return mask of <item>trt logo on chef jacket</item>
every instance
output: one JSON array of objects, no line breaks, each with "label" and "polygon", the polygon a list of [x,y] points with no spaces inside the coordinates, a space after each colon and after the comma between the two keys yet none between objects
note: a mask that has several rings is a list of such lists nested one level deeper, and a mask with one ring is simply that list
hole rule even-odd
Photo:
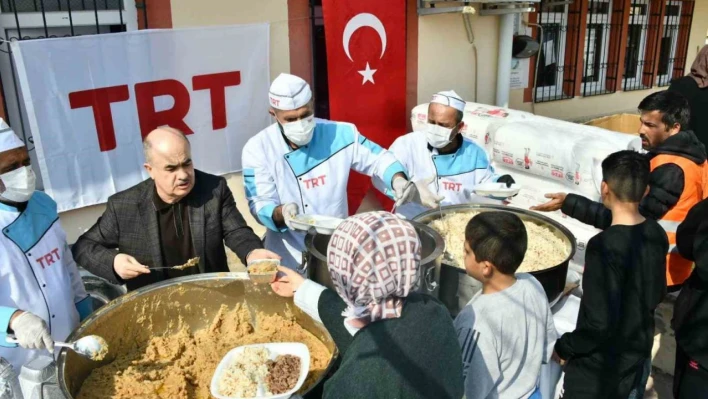
[{"label": "trt logo on chef jacket", "polygon": [[305,246],[305,233],[276,225],[272,217],[275,209],[282,204],[297,203],[301,213],[343,218],[348,217],[347,186],[351,171],[374,176],[385,184],[385,190],[392,190],[391,183],[394,175],[406,171],[391,153],[359,134],[355,126],[349,123],[328,121],[315,118],[315,129],[308,145],[293,149],[286,143],[277,124],[273,124],[250,139],[243,148],[243,175],[244,187],[251,214],[267,229],[264,246],[282,257],[281,265],[294,269],[300,267]]},{"label": "trt logo on chef jacket", "polygon": [[[56,209],[56,203],[43,192],[35,191],[23,212],[13,209],[4,209],[0,206],[0,272],[0,280],[0,307],[21,309],[33,313],[45,321],[54,340],[63,342],[80,323],[80,311],[91,311],[83,305],[90,305],[90,301],[85,301],[87,295],[79,272],[66,242],[66,235],[61,226]],[[0,344],[0,357],[5,358],[17,369],[28,362],[40,355],[40,351],[26,350]],[[4,337],[0,333],[0,340],[4,341]]]},{"label": "trt logo on chef jacket", "polygon": [[61,259],[58,248],[54,248],[53,250],[46,254],[35,259],[36,262],[44,269],[50,266],[56,262],[57,264]]},{"label": "trt logo on chef jacket", "polygon": [[[454,153],[446,154],[440,154],[429,146],[425,133],[417,131],[398,138],[391,146],[391,150],[405,167],[412,181],[425,179],[435,175],[436,179],[427,187],[433,192],[444,197],[441,205],[456,205],[470,202],[468,190],[472,190],[479,184],[496,181],[497,176],[484,149],[468,137],[462,137],[461,145]],[[412,218],[427,210],[426,208],[415,204],[406,204],[395,210],[408,218]],[[514,162],[509,157],[509,162]]]},{"label": "trt logo on chef jacket", "polygon": [[326,175],[322,175],[317,177],[312,178],[304,179],[302,181],[305,186],[307,190],[317,187],[324,186],[326,183]]},{"label": "trt logo on chef jacket", "polygon": [[441,183],[444,190],[459,192],[462,191],[462,183],[459,183],[447,181],[442,181]]}]

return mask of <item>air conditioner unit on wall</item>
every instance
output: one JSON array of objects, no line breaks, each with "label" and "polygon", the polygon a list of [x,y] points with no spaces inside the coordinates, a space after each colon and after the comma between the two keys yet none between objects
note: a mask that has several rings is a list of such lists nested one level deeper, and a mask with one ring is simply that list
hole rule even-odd
[{"label": "air conditioner unit on wall", "polygon": [[422,0],[423,2],[428,3],[467,3],[471,4],[476,3],[540,3],[542,0],[473,0],[469,1],[459,0]]},{"label": "air conditioner unit on wall", "polygon": [[535,11],[534,6],[542,1],[540,0],[474,0],[470,1],[452,0],[418,0],[418,15],[426,15],[448,13],[466,13],[470,14],[479,13],[479,15],[496,15],[526,13]]}]

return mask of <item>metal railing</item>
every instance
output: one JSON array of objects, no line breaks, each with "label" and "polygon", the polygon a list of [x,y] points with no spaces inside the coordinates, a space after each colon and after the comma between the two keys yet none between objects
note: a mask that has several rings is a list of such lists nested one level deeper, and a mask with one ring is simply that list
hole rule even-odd
[{"label": "metal railing", "polygon": [[11,13],[16,12],[20,13],[31,12],[46,12],[67,11],[71,10],[78,11],[103,10],[118,10],[122,9],[122,0],[0,0],[0,10],[4,13]]},{"label": "metal railing", "polygon": [[543,35],[540,39],[541,43],[539,54],[538,67],[536,71],[536,83],[534,101],[540,103],[573,98],[575,94],[576,84],[576,61],[578,57],[579,31],[580,31],[578,11],[572,9],[567,5],[553,5],[547,6],[545,0],[541,3],[538,15],[537,22],[542,28]]},{"label": "metal railing", "polygon": [[624,2],[620,0],[589,0],[586,19],[586,27],[584,45],[584,60],[581,96],[586,97],[614,93],[617,89],[617,85],[619,69],[619,60],[621,52],[621,38],[623,23],[621,16],[624,12]]},{"label": "metal railing", "polygon": [[657,56],[656,45],[659,39],[659,22],[661,15],[661,7],[652,7],[651,0],[638,0],[632,2],[630,10],[627,31],[627,41],[624,68],[622,90],[627,91],[643,90],[652,88],[655,80],[656,62]]},{"label": "metal railing", "polygon": [[689,36],[693,18],[694,0],[667,0],[664,4],[664,24],[660,41],[661,46],[658,59],[657,86],[662,87],[669,86],[672,80],[680,77],[684,75],[687,59]]},{"label": "metal railing", "polygon": [[[126,31],[125,10],[125,2],[135,0],[0,0],[0,11],[6,22],[0,34],[0,57],[7,57],[0,59],[0,88],[4,96],[3,108],[7,123],[15,129],[16,133],[21,134],[30,151],[34,149],[33,140],[27,127],[26,114],[20,93],[11,48],[8,42],[119,32]],[[116,13],[111,24],[99,18],[99,11],[105,20],[105,12]],[[56,16],[59,12],[66,19],[61,27],[47,21],[56,21]]]}]

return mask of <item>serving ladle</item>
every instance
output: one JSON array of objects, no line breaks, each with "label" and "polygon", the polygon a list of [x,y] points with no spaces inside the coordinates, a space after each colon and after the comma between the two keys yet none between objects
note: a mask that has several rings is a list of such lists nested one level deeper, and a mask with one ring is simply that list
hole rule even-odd
[{"label": "serving ladle", "polygon": [[[90,336],[83,337],[73,343],[59,342],[54,343],[55,347],[64,347],[72,350],[78,354],[94,361],[99,361],[103,360],[108,352],[108,344],[102,337],[95,335],[88,335]],[[20,342],[15,337],[6,337],[6,342],[16,344]]]}]

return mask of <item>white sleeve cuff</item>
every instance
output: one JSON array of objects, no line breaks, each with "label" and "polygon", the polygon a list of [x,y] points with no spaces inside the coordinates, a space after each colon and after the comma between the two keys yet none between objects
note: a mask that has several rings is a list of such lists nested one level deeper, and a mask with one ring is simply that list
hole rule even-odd
[{"label": "white sleeve cuff", "polygon": [[306,279],[295,293],[294,296],[294,301],[295,305],[315,320],[321,323],[322,321],[319,315],[318,306],[319,299],[322,293],[327,288],[311,280]]}]

